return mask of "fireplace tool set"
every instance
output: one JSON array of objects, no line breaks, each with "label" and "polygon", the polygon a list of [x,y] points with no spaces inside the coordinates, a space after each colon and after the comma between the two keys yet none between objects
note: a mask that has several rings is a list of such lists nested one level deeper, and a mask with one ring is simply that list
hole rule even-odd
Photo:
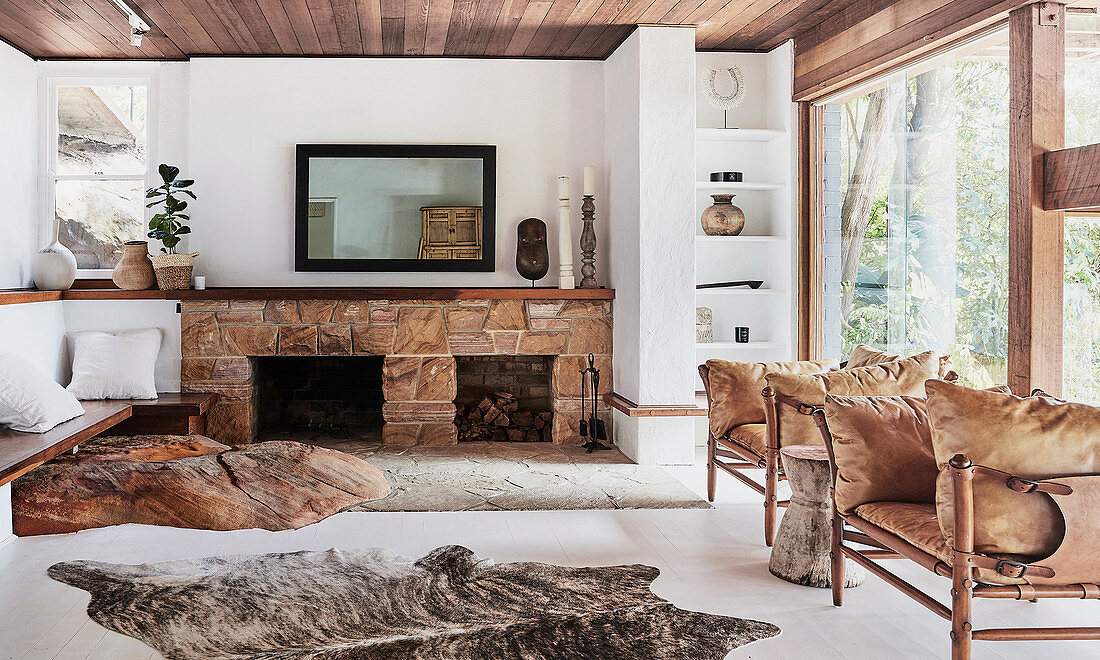
[{"label": "fireplace tool set", "polygon": [[[600,442],[608,439],[605,424],[598,416],[598,392],[600,377],[600,371],[594,367],[594,355],[590,353],[587,358],[588,364],[587,368],[579,372],[582,378],[581,415],[579,434],[582,438],[589,438],[588,442],[583,445],[587,454],[597,450],[608,450],[609,446]],[[589,389],[591,393],[591,416],[586,415],[587,409],[586,405]]]}]

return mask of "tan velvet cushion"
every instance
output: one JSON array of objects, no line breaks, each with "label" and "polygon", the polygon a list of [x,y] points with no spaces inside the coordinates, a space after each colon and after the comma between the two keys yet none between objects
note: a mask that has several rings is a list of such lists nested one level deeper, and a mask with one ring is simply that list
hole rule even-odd
[{"label": "tan velvet cushion", "polygon": [[[911,357],[875,365],[811,375],[767,374],[766,380],[776,393],[808,405],[824,406],[826,394],[842,396],[920,396],[924,390],[924,381],[938,377],[939,356],[929,351]],[[819,431],[811,416],[801,414],[792,406],[778,403],[779,447],[801,444],[821,445],[823,441]]]},{"label": "tan velvet cushion", "polygon": [[852,349],[845,368],[850,369],[899,360],[901,355],[889,353],[875,349],[867,345],[859,344]]},{"label": "tan velvet cushion", "polygon": [[[964,454],[975,463],[1027,478],[1046,478],[1100,473],[1100,408],[1078,403],[1066,403],[1043,397],[1020,398],[1012,395],[971,389],[940,381],[931,381],[927,384],[928,408],[936,459],[940,472],[937,483],[936,503],[941,527],[950,544],[953,538],[953,496],[948,461],[956,454]],[[974,547],[977,552],[1024,555],[1040,558],[1048,556],[1058,547],[1064,534],[1064,520],[1049,495],[1019,493],[1005,487],[1003,479],[977,474],[974,478]]]},{"label": "tan velvet cushion", "polygon": [[924,398],[907,396],[846,397],[830,395],[825,400],[824,408],[831,437],[837,470],[834,499],[839,510],[848,516],[861,505],[871,502],[906,502],[932,505],[935,501],[935,485],[938,472]]},{"label": "tan velvet cushion", "polygon": [[765,423],[764,403],[761,393],[766,384],[764,378],[766,373],[820,373],[837,366],[836,360],[750,363],[719,360],[709,360],[705,363],[709,371],[710,410],[709,414],[711,433],[717,437],[723,437],[733,428],[742,424]]}]

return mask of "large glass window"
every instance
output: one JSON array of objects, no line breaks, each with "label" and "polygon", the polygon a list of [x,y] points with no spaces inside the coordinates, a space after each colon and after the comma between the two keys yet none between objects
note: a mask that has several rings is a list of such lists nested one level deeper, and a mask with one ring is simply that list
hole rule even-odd
[{"label": "large glass window", "polygon": [[821,355],[828,357],[844,357],[860,342],[903,355],[934,348],[951,354],[956,368],[969,385],[988,386],[1006,381],[1008,234],[1008,87],[1007,32],[1000,32],[846,98],[833,100],[821,108],[823,130],[822,231]]},{"label": "large glass window", "polygon": [[[1064,374],[1063,393],[1067,398],[1100,404],[1100,217],[1067,211],[1065,229],[1064,351]],[[1100,15],[1069,13],[1066,18],[1066,147],[1100,143],[1100,46],[1097,41],[1100,30]]]},{"label": "large glass window", "polygon": [[111,269],[118,263],[124,241],[141,239],[145,237],[144,190],[150,162],[148,151],[149,84],[145,81],[116,81],[89,84],[54,78],[49,85],[53,114],[51,125],[56,148],[50,160],[52,216],[61,242],[72,250],[81,269]]}]

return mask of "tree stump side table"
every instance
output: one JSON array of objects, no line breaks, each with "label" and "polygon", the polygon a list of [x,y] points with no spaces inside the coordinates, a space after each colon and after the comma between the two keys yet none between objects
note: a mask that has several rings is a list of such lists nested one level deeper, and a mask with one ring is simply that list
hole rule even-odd
[{"label": "tree stump side table", "polygon": [[[789,505],[781,520],[770,557],[769,569],[772,574],[790,582],[807,586],[827,588],[831,586],[830,558],[833,508],[830,496],[830,468],[827,451],[824,446],[794,445],[780,449],[781,461],[792,492]],[[855,587],[863,582],[865,575],[863,568],[846,559],[845,587]]]}]

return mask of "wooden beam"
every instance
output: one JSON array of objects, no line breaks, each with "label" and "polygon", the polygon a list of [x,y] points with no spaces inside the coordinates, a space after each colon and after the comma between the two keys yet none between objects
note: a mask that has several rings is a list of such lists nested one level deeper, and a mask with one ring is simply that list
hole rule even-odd
[{"label": "wooden beam", "polygon": [[1027,0],[968,0],[964,2],[945,0],[859,0],[849,8],[818,22],[795,37],[794,76],[794,101],[816,100],[849,88],[917,60],[949,48],[1004,21],[1007,12],[1024,4]]},{"label": "wooden beam", "polygon": [[1100,207],[1100,143],[1090,145],[1046,152],[1043,161],[1043,208],[1048,211],[1086,209]]},{"label": "wooden beam", "polygon": [[1036,3],[1014,10],[1010,16],[1009,181],[1009,247],[1008,386],[1019,396],[1039,387],[1056,396],[1061,395],[1063,367],[1063,247],[1064,213],[1043,209],[1044,154],[1064,147],[1065,121],[1065,55],[1064,4]]}]

